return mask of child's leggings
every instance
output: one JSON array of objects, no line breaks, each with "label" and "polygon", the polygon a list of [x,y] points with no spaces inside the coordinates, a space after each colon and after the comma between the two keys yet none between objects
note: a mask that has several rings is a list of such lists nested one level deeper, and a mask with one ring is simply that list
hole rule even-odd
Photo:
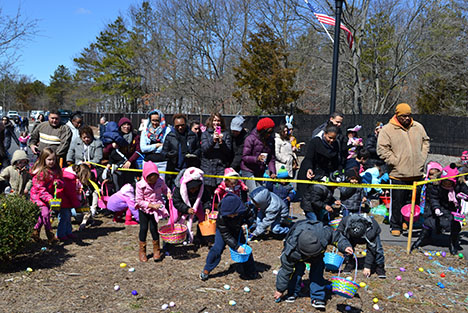
[{"label": "child's leggings", "polygon": [[40,213],[37,224],[34,227],[34,229],[40,230],[43,224],[46,230],[46,231],[50,231],[52,227],[51,228],[50,217],[50,209],[46,206],[41,206],[40,209]]},{"label": "child's leggings", "polygon": [[153,240],[159,240],[158,227],[158,225],[153,214],[149,214],[139,210],[139,217],[140,225],[139,236],[139,240],[142,242],[146,242],[147,235],[148,229],[148,224],[150,229],[150,230]]}]

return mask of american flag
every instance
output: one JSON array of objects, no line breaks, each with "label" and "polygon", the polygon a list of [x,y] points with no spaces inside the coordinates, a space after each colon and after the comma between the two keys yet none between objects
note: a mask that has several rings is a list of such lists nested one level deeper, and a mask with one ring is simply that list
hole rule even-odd
[{"label": "american flag", "polygon": [[[304,0],[305,2],[318,20],[321,23],[328,25],[335,26],[335,18],[329,16],[323,13],[319,13],[317,9],[312,6],[308,1],[309,0]],[[348,40],[349,47],[351,50],[353,43],[353,37],[351,32],[346,26],[341,23],[339,27],[347,33],[347,42]]]}]

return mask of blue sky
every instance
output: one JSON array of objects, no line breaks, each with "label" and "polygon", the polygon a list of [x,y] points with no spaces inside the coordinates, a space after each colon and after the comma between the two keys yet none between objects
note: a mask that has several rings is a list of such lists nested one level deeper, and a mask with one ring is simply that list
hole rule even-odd
[{"label": "blue sky", "polygon": [[2,15],[14,15],[20,5],[22,14],[29,19],[36,19],[38,26],[38,34],[33,37],[31,41],[25,42],[22,46],[20,52],[21,57],[19,62],[16,66],[19,74],[23,74],[48,84],[51,76],[58,65],[64,65],[73,70],[73,58],[78,56],[83,49],[93,42],[106,25],[114,21],[120,13],[125,16],[131,4],[139,4],[142,0],[9,0],[0,0],[0,6],[2,10]]}]

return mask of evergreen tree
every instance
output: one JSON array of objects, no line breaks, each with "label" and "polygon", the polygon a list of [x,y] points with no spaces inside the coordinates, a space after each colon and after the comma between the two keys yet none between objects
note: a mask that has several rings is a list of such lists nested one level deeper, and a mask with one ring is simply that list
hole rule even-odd
[{"label": "evergreen tree", "polygon": [[59,65],[51,77],[49,86],[47,87],[46,91],[49,96],[52,106],[56,108],[62,108],[65,106],[67,98],[71,91],[73,86],[73,82],[71,74],[69,69],[63,65]]}]

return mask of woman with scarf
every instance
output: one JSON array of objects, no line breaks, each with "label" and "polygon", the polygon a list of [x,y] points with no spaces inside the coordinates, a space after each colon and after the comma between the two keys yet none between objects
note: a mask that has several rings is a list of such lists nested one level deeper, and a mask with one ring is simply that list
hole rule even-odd
[{"label": "woman with scarf", "polygon": [[[220,113],[212,113],[207,122],[207,130],[202,133],[201,140],[202,159],[201,160],[201,168],[205,174],[216,175],[223,176],[225,168],[229,167],[230,160],[232,159],[231,138],[230,132],[226,130],[224,119]],[[217,187],[223,180],[219,178],[211,178],[205,177],[205,187],[212,195]]]},{"label": "woman with scarf", "polygon": [[[312,138],[308,144],[306,154],[302,162],[298,175],[298,179],[306,179],[319,181],[319,180],[327,180],[331,173],[335,172],[337,170],[342,170],[342,166],[340,165],[339,146],[336,140],[338,129],[336,126],[330,125],[325,128],[325,131]],[[301,195],[308,191],[310,184],[298,184],[298,193]]]}]

